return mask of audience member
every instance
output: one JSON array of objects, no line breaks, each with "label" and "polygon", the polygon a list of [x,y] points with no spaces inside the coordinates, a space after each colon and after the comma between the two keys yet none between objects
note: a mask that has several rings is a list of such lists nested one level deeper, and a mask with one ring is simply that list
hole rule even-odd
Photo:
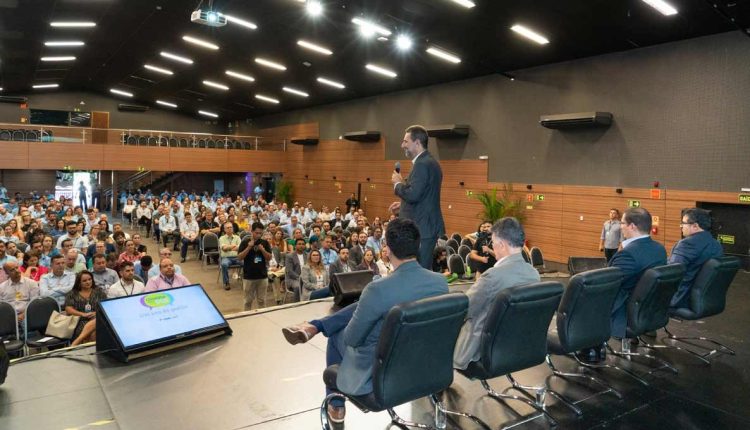
[{"label": "audience member", "polygon": [[329,275],[322,261],[320,250],[312,250],[309,254],[307,263],[303,268],[300,276],[301,282],[301,300],[305,301],[311,299],[312,292],[328,287],[329,283]]},{"label": "audience member", "polygon": [[23,265],[20,269],[21,273],[26,277],[31,279],[36,282],[39,282],[42,276],[48,273],[49,270],[45,267],[39,265],[40,255],[38,251],[32,251],[25,254],[23,258]]},{"label": "audience member", "polygon": [[[350,257],[353,262],[357,265],[361,264],[364,254],[364,244],[360,244],[360,238],[359,233],[355,232],[350,235]],[[365,242],[367,236],[364,234]]]},{"label": "audience member", "polygon": [[[250,310],[252,306],[253,301],[257,299],[259,309],[265,307],[265,297],[268,284],[268,278],[267,263],[272,257],[270,244],[265,240],[261,239],[263,232],[263,225],[257,221],[252,226],[251,238],[241,242],[237,259],[243,260],[243,272],[244,310]],[[224,225],[228,232],[232,229],[230,224]]]},{"label": "audience member", "polygon": [[72,288],[76,278],[76,274],[65,271],[65,266],[66,258],[61,255],[56,255],[51,257],[51,272],[43,275],[39,283],[40,289],[40,295],[43,297],[51,297],[56,300],[62,308],[65,302],[65,296]]},{"label": "audience member", "polygon": [[614,208],[609,211],[609,219],[604,223],[600,239],[599,250],[604,252],[607,262],[610,262],[612,258],[621,246],[623,240],[621,231],[620,212],[618,209]]},{"label": "audience member", "polygon": [[118,265],[125,261],[133,263],[137,261],[141,258],[141,255],[137,252],[136,248],[135,243],[131,238],[125,241],[124,252],[120,253],[118,259]]},{"label": "audience member", "polygon": [[375,261],[374,256],[374,252],[369,248],[364,251],[363,261],[357,266],[357,270],[369,270],[375,274],[379,274],[379,270]]},{"label": "audience member", "polygon": [[120,279],[109,287],[107,294],[108,298],[113,298],[140,294],[145,292],[145,285],[141,282],[135,279],[135,271],[134,264],[128,261],[126,261],[120,264]]},{"label": "audience member", "polygon": [[450,275],[450,270],[447,263],[447,250],[445,246],[438,246],[434,248],[433,256],[433,260],[432,271],[437,273],[441,273],[445,275]]},{"label": "audience member", "polygon": [[165,258],[160,261],[159,269],[160,273],[156,276],[150,277],[146,285],[145,291],[150,292],[170,289],[184,286],[191,285],[190,281],[184,276],[175,272],[175,266],[170,258]]},{"label": "audience member", "polygon": [[38,284],[32,279],[28,277],[22,276],[21,271],[19,269],[17,261],[6,261],[2,266],[7,278],[4,282],[0,283],[0,301],[10,303],[14,308],[19,322],[24,320],[26,307],[32,299],[40,296],[40,290]]},{"label": "audience member", "polygon": [[107,293],[110,287],[120,279],[116,271],[107,267],[107,257],[102,254],[96,254],[93,259],[93,270],[91,273],[97,286]]},{"label": "audience member", "polygon": [[224,223],[224,234],[219,239],[219,245],[221,261],[221,271],[224,288],[226,290],[230,290],[229,275],[229,266],[239,264],[238,252],[241,240],[238,236],[234,234],[234,226],[230,223]]},{"label": "audience member", "polygon": [[199,242],[199,227],[197,222],[193,218],[191,212],[186,212],[180,225],[181,244],[182,242],[181,251],[181,262],[185,262],[189,245],[198,246]]},{"label": "audience member", "polygon": [[74,274],[76,274],[86,269],[85,264],[81,263],[78,259],[80,255],[77,249],[69,249],[65,255],[65,271]]},{"label": "audience member", "polygon": [[356,270],[356,266],[350,258],[350,251],[346,248],[342,248],[339,254],[339,258],[335,262],[330,265],[329,270],[329,280],[328,287],[333,281],[334,275],[338,273],[347,273]]},{"label": "audience member", "polygon": [[376,263],[378,270],[378,274],[382,277],[388,276],[393,270],[392,264],[390,262],[390,254],[387,246],[383,246],[381,252],[380,259]]},{"label": "audience member", "polygon": [[94,278],[90,272],[84,270],[77,274],[72,288],[65,296],[65,310],[66,314],[80,317],[72,336],[73,342],[70,344],[74,346],[82,343],[95,341],[95,318],[98,311],[100,302],[107,298],[105,291],[95,284]]},{"label": "audience member", "polygon": [[[160,266],[155,264],[148,269],[147,276],[142,279],[146,280],[158,275],[160,272]],[[172,251],[168,248],[162,248],[159,252],[159,256],[158,260],[160,261],[165,258],[171,259],[172,255]],[[181,266],[176,264],[174,266],[174,270],[176,274],[182,274]]]},{"label": "audience member", "polygon": [[493,242],[490,231],[492,227],[492,223],[488,221],[483,221],[477,232],[477,238],[471,251],[469,258],[477,263],[476,272],[478,276],[485,272],[494,266],[497,260],[493,250]]},{"label": "audience member", "polygon": [[294,252],[286,254],[285,269],[285,281],[288,289],[294,290],[295,301],[299,301],[301,296],[300,293],[301,283],[300,278],[302,269],[305,265],[307,257],[305,250],[306,250],[306,241],[300,237],[295,240]]},{"label": "audience member", "polygon": [[320,251],[322,262],[326,270],[338,259],[338,255],[335,250],[332,249],[332,239],[329,235],[322,238],[322,246]]},{"label": "audience member", "polygon": [[153,266],[153,260],[151,256],[147,255],[144,255],[139,262],[134,263],[135,275],[145,282],[149,279],[149,272]]}]

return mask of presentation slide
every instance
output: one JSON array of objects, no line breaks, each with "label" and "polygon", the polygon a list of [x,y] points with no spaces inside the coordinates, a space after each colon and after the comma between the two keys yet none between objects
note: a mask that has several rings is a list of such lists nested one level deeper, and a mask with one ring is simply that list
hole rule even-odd
[{"label": "presentation slide", "polygon": [[137,345],[225,324],[225,320],[212,303],[200,285],[192,286],[103,301],[101,305],[113,327],[126,349]]}]

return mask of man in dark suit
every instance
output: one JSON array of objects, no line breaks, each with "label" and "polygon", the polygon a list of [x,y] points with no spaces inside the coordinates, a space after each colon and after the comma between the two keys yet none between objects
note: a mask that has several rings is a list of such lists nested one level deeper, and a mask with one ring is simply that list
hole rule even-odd
[{"label": "man in dark suit", "polygon": [[442,171],[440,165],[427,150],[428,140],[428,134],[423,126],[414,125],[407,128],[401,147],[404,151],[406,156],[412,159],[413,166],[408,178],[404,180],[399,172],[393,171],[392,178],[395,194],[401,198],[401,202],[394,202],[389,209],[394,213],[399,212],[400,216],[414,221],[419,228],[421,237],[420,249],[418,259],[421,266],[429,270],[432,266],[432,254],[438,237],[444,234],[445,228],[440,205],[440,197],[442,178]]},{"label": "man in dark suit", "polygon": [[686,269],[685,274],[681,283],[672,299],[670,306],[676,308],[684,308],[689,306],[691,288],[697,274],[708,259],[721,257],[723,253],[722,247],[710,234],[711,222],[710,213],[704,209],[696,208],[691,208],[684,211],[682,217],[680,225],[683,238],[673,248],[669,259],[669,263],[682,263]]},{"label": "man in dark suit", "polygon": [[650,268],[667,264],[666,250],[663,245],[651,239],[650,234],[652,223],[652,218],[649,212],[643,208],[630,208],[622,215],[621,229],[624,240],[622,244],[623,249],[616,253],[609,263],[609,267],[617,267],[622,270],[624,277],[619,291],[614,303],[611,315],[612,335],[621,338],[625,337],[627,324],[627,302],[634,288],[644,272]]},{"label": "man in dark suit", "polygon": [[307,260],[307,256],[305,251],[306,243],[304,239],[298,238],[295,242],[295,252],[286,254],[285,261],[285,281],[287,288],[294,291],[295,302],[300,300],[300,283],[301,270]]},{"label": "man in dark suit", "polygon": [[350,239],[351,245],[349,249],[350,253],[349,259],[356,265],[354,266],[358,265],[362,262],[364,254],[364,244],[360,244],[358,231],[355,231],[351,234]]},{"label": "man in dark suit", "polygon": [[[319,332],[329,338],[326,354],[326,365],[340,364],[336,384],[342,392],[352,395],[363,395],[373,391],[372,372],[375,356],[375,351],[386,315],[394,305],[448,293],[446,277],[420,267],[415,258],[419,250],[420,234],[416,224],[411,220],[400,218],[390,222],[386,230],[386,243],[391,252],[391,260],[394,270],[389,276],[369,283],[364,289],[359,302],[350,305],[332,315],[316,320],[281,329],[285,337],[290,344],[305,343]],[[343,423],[345,410],[342,400],[333,400],[328,411],[330,420],[336,423]]]}]

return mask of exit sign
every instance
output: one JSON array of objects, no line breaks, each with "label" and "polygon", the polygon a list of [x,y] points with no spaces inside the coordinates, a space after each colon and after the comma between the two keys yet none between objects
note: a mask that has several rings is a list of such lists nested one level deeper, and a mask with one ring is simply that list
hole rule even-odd
[{"label": "exit sign", "polygon": [[628,203],[628,207],[633,208],[638,208],[641,206],[641,202],[638,200],[629,200]]},{"label": "exit sign", "polygon": [[535,200],[538,201],[543,201],[545,200],[545,196],[542,194],[538,194],[535,196]]},{"label": "exit sign", "polygon": [[739,195],[738,199],[740,203],[750,203],[750,194],[739,194]]}]

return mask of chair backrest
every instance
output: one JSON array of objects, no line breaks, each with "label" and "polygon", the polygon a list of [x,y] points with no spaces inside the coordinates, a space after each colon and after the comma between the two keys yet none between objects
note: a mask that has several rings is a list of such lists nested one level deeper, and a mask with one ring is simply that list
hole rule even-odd
[{"label": "chair backrest", "polygon": [[527,263],[531,264],[531,258],[529,253],[526,249],[522,249],[521,253],[522,255],[522,256]]},{"label": "chair backrest", "polygon": [[373,368],[373,387],[375,399],[385,409],[436,393],[450,386],[453,380],[453,354],[457,338],[465,319],[468,307],[468,297],[462,293],[451,293],[394,306],[385,317],[376,352],[376,359]]},{"label": "chair backrest", "polygon": [[217,235],[211,232],[207,232],[202,239],[202,244],[201,249],[219,249],[219,239]]},{"label": "chair backrest", "polygon": [[454,273],[460,276],[465,274],[464,258],[457,254],[453,254],[448,257],[448,267],[451,273]]},{"label": "chair backrest", "polygon": [[7,141],[11,140],[12,136],[10,131],[8,130],[2,129],[4,130],[0,130],[0,140]]},{"label": "chair backrest", "polygon": [[446,246],[451,248],[454,249],[452,250],[457,252],[459,247],[459,242],[454,239],[450,239],[446,242]]},{"label": "chair backrest", "polygon": [[178,140],[175,138],[170,138],[168,143],[170,147],[178,147]]},{"label": "chair backrest", "polygon": [[530,250],[529,255],[531,263],[534,267],[544,267],[544,260],[542,252],[540,248],[536,247],[532,247]]},{"label": "chair backrest", "polygon": [[447,255],[449,256],[452,255],[456,254],[456,252],[452,247],[448,246],[446,246]]},{"label": "chair backrest", "polygon": [[666,326],[669,320],[669,307],[671,300],[683,278],[686,268],[681,264],[671,264],[669,265],[659,266],[646,270],[639,280],[632,292],[627,305],[627,314],[628,318],[627,327],[628,337],[636,336],[649,331],[654,331]]},{"label": "chair backrest", "polygon": [[184,138],[180,138],[179,141],[179,147],[188,147],[188,140]]},{"label": "chair backrest", "polygon": [[696,276],[690,292],[690,306],[697,317],[705,317],[715,315],[722,312],[725,308],[727,291],[740,267],[740,260],[735,257],[710,258],[703,266]]},{"label": "chair backrest", "polygon": [[19,339],[18,325],[16,312],[13,306],[6,302],[0,302],[0,339],[9,336],[15,336],[15,339]]},{"label": "chair backrest", "polygon": [[468,238],[462,238],[464,239],[460,240],[460,245],[469,247],[470,249],[473,248],[473,242]]},{"label": "chair backrest", "polygon": [[25,140],[28,141],[38,141],[39,139],[39,132],[35,130],[26,130],[25,133]]},{"label": "chair backrest", "polygon": [[458,253],[461,257],[461,258],[465,260],[467,255],[471,252],[471,248],[465,245],[460,245],[458,249]]},{"label": "chair backrest", "polygon": [[138,138],[135,136],[129,135],[131,136],[127,136],[127,144],[130,145],[136,145],[138,142]]},{"label": "chair backrest", "polygon": [[17,248],[20,252],[25,253],[28,249],[29,245],[25,242],[20,242],[17,244]]},{"label": "chair backrest", "polygon": [[23,130],[14,130],[12,133],[12,140],[15,141],[24,141],[25,139],[25,135]]},{"label": "chair backrest", "polygon": [[458,233],[454,233],[451,235],[451,239],[455,240],[455,241],[460,243],[462,239],[462,236]]},{"label": "chair backrest", "polygon": [[142,146],[143,146],[147,145],[148,141],[148,138],[145,136],[139,136],[138,139],[138,144]]},{"label": "chair backrest", "polygon": [[158,142],[158,141],[157,137],[154,137],[152,136],[148,138],[148,145],[151,146],[157,146]]},{"label": "chair backrest", "polygon": [[31,332],[37,332],[44,333],[53,311],[57,311],[60,312],[60,308],[57,302],[53,299],[49,297],[42,297],[31,300],[26,309],[24,323],[24,332],[25,336]]},{"label": "chair backrest", "polygon": [[600,345],[611,337],[611,311],[614,301],[617,296],[623,277],[622,271],[618,268],[613,267],[589,271],[575,275],[571,278],[566,288],[557,311],[556,325],[561,345],[567,352],[571,352]]},{"label": "chair backrest", "polygon": [[493,300],[481,337],[480,354],[480,363],[486,374],[485,380],[535,366],[543,362],[547,353],[547,333],[552,317],[560,302],[563,291],[562,283],[549,281],[512,287],[500,291]]}]

